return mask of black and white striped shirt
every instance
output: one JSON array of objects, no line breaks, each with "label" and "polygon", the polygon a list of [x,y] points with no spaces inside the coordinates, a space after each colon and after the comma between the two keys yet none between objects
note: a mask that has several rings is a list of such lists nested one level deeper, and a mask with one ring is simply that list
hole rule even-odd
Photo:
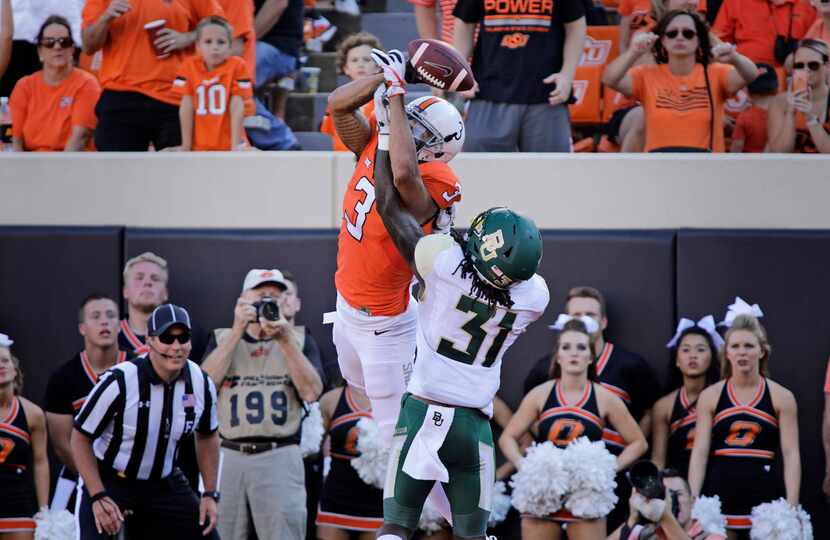
[{"label": "black and white striped shirt", "polygon": [[75,419],[74,427],[94,440],[93,451],[102,464],[123,473],[129,479],[157,479],[166,477],[173,471],[178,441],[186,434],[195,431],[208,435],[218,429],[215,385],[198,365],[188,359],[178,378],[166,384],[156,373],[147,355],[117,365],[105,373],[93,389]]}]

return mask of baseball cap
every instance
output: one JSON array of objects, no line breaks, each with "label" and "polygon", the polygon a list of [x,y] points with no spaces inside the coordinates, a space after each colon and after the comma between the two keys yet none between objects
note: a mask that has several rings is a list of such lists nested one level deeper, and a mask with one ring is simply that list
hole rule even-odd
[{"label": "baseball cap", "polygon": [[288,285],[281,271],[274,269],[252,269],[247,274],[243,283],[243,292],[254,288],[264,283],[274,283],[281,286],[284,290],[288,288]]},{"label": "baseball cap", "polygon": [[148,321],[148,336],[158,336],[162,334],[173,325],[180,324],[191,330],[191,321],[188,312],[182,307],[172,304],[163,304],[155,309],[152,313]]}]

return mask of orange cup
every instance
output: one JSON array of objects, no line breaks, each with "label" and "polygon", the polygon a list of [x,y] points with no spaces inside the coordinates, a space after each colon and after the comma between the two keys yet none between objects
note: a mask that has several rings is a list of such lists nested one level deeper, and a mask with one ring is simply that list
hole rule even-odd
[{"label": "orange cup", "polygon": [[169,52],[165,52],[154,44],[159,32],[165,28],[166,19],[159,19],[150,22],[144,25],[144,28],[147,32],[151,47],[153,48],[157,58],[165,58],[171,55]]}]

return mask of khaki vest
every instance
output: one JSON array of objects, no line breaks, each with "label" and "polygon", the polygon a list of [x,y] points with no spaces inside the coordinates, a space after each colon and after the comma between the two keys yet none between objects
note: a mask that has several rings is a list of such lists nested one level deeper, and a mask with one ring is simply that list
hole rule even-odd
[{"label": "khaki vest", "polygon": [[[280,439],[298,435],[304,410],[288,371],[287,364],[279,344],[274,340],[250,343],[241,338],[232,354],[231,362],[218,394],[219,431],[222,438],[235,439],[255,437],[260,438]],[[303,349],[305,337],[305,327],[294,327],[293,331],[299,350]],[[228,335],[230,329],[216,329],[215,336],[217,344]]]}]

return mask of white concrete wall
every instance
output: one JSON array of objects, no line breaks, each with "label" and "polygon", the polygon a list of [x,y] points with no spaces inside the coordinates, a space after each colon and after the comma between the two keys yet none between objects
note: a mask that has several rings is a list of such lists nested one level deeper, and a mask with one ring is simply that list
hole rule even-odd
[{"label": "white concrete wall", "polygon": [[[466,154],[452,162],[463,184],[463,200],[459,209],[459,224],[464,224],[481,209],[505,204],[534,218],[541,228],[642,229],[690,227],[719,228],[830,228],[830,157],[773,155],[730,156],[618,155]],[[121,225],[151,227],[290,228],[338,228],[342,197],[354,166],[351,155],[320,152],[280,153],[251,153],[239,154],[88,154],[0,155],[0,225]]]}]

